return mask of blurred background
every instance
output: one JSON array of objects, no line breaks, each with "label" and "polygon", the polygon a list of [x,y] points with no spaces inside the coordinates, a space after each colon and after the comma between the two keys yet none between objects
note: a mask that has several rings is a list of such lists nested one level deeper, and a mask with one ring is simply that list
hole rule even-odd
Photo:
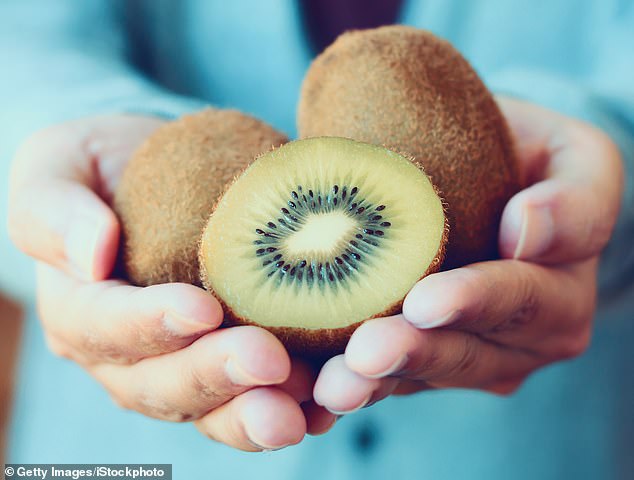
[{"label": "blurred background", "polygon": [[[222,459],[229,469],[246,458],[225,448],[213,455],[208,441],[180,425],[168,425],[116,409],[104,391],[75,366],[48,353],[37,322],[33,263],[11,246],[6,229],[7,195],[10,162],[19,144],[33,131],[64,120],[100,113],[131,112],[176,116],[208,104],[244,110],[295,136],[295,108],[303,76],[312,58],[344,29],[397,22],[426,28],[450,40],[474,65],[491,89],[525,98],[607,129],[631,163],[634,97],[634,3],[628,0],[444,1],[231,0],[143,1],[0,0],[0,437],[0,461],[10,429],[9,458],[14,461],[125,461],[134,462],[191,458],[201,465]],[[302,448],[274,457],[251,457],[239,473],[276,479],[274,471],[299,473],[309,467],[329,478],[404,476],[412,473],[391,459],[443,449],[444,455],[420,457],[429,478],[464,478],[471,474],[498,478],[510,464],[505,478],[623,478],[634,470],[632,404],[634,400],[632,329],[633,312],[632,252],[621,246],[606,253],[601,316],[592,349],[580,359],[539,372],[511,402],[474,392],[450,392],[403,400],[353,417],[322,442],[310,438]],[[620,235],[632,241],[632,194],[629,182]],[[412,409],[412,421],[394,424],[390,418],[395,409]],[[198,469],[181,463],[181,471],[195,479]],[[461,462],[452,462],[450,453],[460,451]],[[625,428],[611,429],[616,422]],[[125,435],[126,441],[111,441]],[[613,388],[618,394],[605,396]]]}]

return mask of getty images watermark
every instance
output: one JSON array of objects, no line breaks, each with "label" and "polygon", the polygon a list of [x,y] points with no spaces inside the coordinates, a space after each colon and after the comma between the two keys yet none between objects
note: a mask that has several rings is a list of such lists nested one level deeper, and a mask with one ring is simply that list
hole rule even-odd
[{"label": "getty images watermark", "polygon": [[4,479],[9,480],[28,480],[35,479],[39,480],[56,479],[70,479],[77,480],[89,478],[97,478],[101,480],[172,480],[172,465],[168,464],[5,464],[4,469]]}]

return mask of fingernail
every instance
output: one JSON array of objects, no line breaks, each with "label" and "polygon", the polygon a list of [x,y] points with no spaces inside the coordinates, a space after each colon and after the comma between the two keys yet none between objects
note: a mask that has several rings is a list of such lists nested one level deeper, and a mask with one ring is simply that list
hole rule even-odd
[{"label": "fingernail", "polygon": [[65,249],[66,257],[71,265],[77,270],[77,273],[86,279],[92,280],[94,273],[94,260],[98,242],[103,231],[103,226],[90,219],[84,218],[76,218],[72,222],[65,240]]},{"label": "fingernail", "polygon": [[267,385],[274,384],[275,382],[260,379],[249,373],[237,362],[231,358],[228,358],[225,362],[225,373],[231,382],[236,385],[246,386]]},{"label": "fingernail", "polygon": [[336,410],[327,407],[325,408],[333,414],[338,416],[349,415],[358,411],[365,407],[369,402],[372,396],[372,393],[370,393],[359,406],[353,408],[349,410],[342,411]]},{"label": "fingernail", "polygon": [[178,336],[182,336],[184,337],[209,331],[213,329],[211,325],[203,323],[182,315],[174,311],[168,310],[163,314],[163,323],[166,329]]},{"label": "fingernail", "polygon": [[459,318],[460,314],[460,310],[454,310],[442,316],[428,318],[424,315],[420,318],[413,320],[407,319],[416,327],[422,329],[429,329],[444,326],[455,322]]},{"label": "fingernail", "polygon": [[529,259],[534,258],[544,253],[549,247],[552,241],[554,230],[554,221],[550,207],[545,207],[527,206],[523,211],[520,233],[513,257],[515,259]]},{"label": "fingernail", "polygon": [[364,374],[364,376],[369,378],[376,379],[386,377],[391,375],[399,371],[404,367],[407,362],[408,358],[407,354],[403,354],[396,359],[388,368],[381,372],[376,374]]},{"label": "fingernail", "polygon": [[284,446],[273,448],[264,448],[262,449],[262,453],[268,453],[273,452],[284,449],[285,448],[290,445],[284,445]]},{"label": "fingernail", "polygon": [[282,449],[291,445],[291,443],[288,443],[280,445],[272,445],[267,442],[263,441],[258,436],[258,435],[251,432],[248,425],[244,425],[244,429],[247,437],[248,442],[254,447],[264,452],[270,452]]},{"label": "fingernail", "polygon": [[254,447],[258,449],[263,453],[267,453],[276,451],[287,447],[291,445],[290,444],[286,444],[279,446],[266,446],[259,442],[252,439],[250,434],[247,431],[248,440],[250,444]]}]

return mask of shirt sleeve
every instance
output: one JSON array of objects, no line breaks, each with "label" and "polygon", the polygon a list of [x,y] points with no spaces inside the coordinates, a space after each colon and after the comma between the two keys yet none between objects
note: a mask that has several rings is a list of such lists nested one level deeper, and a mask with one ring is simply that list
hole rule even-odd
[{"label": "shirt sleeve", "polygon": [[121,3],[114,0],[0,0],[0,266],[0,287],[25,300],[32,299],[32,263],[24,256],[19,254],[8,238],[6,223],[8,180],[10,164],[17,148],[29,135],[40,128],[81,116],[108,113],[142,113],[171,117],[202,108],[205,102],[176,94],[154,83],[131,65],[125,27],[117,10]]},{"label": "shirt sleeve", "polygon": [[128,62],[129,52],[126,33],[117,10],[117,2],[105,0],[78,1],[72,0],[9,0],[0,3],[0,89],[3,98],[2,123],[22,124],[32,130],[40,126],[94,113],[113,112],[142,112],[171,117],[202,107],[203,102],[176,94],[154,83]]},{"label": "shirt sleeve", "polygon": [[[487,79],[488,86],[495,92],[525,99],[590,123],[606,132],[620,149],[625,169],[625,186],[619,218],[612,239],[602,255],[599,276],[601,292],[604,298],[608,295],[618,296],[621,290],[634,283],[634,91],[631,82],[634,77],[634,63],[632,59],[630,46],[634,44],[634,28],[626,32],[614,24],[612,31],[606,36],[605,41],[587,60],[592,69],[585,74],[567,75],[561,72],[525,66],[515,66],[495,73]],[[634,24],[634,17],[624,20],[625,24]]]}]

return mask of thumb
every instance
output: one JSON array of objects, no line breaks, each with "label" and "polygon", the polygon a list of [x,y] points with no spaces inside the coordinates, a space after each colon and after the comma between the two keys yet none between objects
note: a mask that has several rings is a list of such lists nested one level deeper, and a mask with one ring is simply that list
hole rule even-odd
[{"label": "thumb", "polygon": [[99,196],[93,191],[101,182],[87,129],[74,128],[66,124],[39,132],[26,141],[16,154],[13,165],[10,182],[8,229],[13,242],[27,254],[84,280],[100,280],[106,278],[112,269],[118,248],[119,226],[116,216]]},{"label": "thumb", "polygon": [[515,195],[508,203],[503,213],[500,230],[500,249],[502,257],[536,261],[542,263],[555,263],[575,261],[599,254],[610,238],[618,213],[622,188],[622,167],[619,152],[606,135],[590,126],[571,121],[559,137],[561,144],[547,146],[548,164],[546,168],[546,178]]}]

